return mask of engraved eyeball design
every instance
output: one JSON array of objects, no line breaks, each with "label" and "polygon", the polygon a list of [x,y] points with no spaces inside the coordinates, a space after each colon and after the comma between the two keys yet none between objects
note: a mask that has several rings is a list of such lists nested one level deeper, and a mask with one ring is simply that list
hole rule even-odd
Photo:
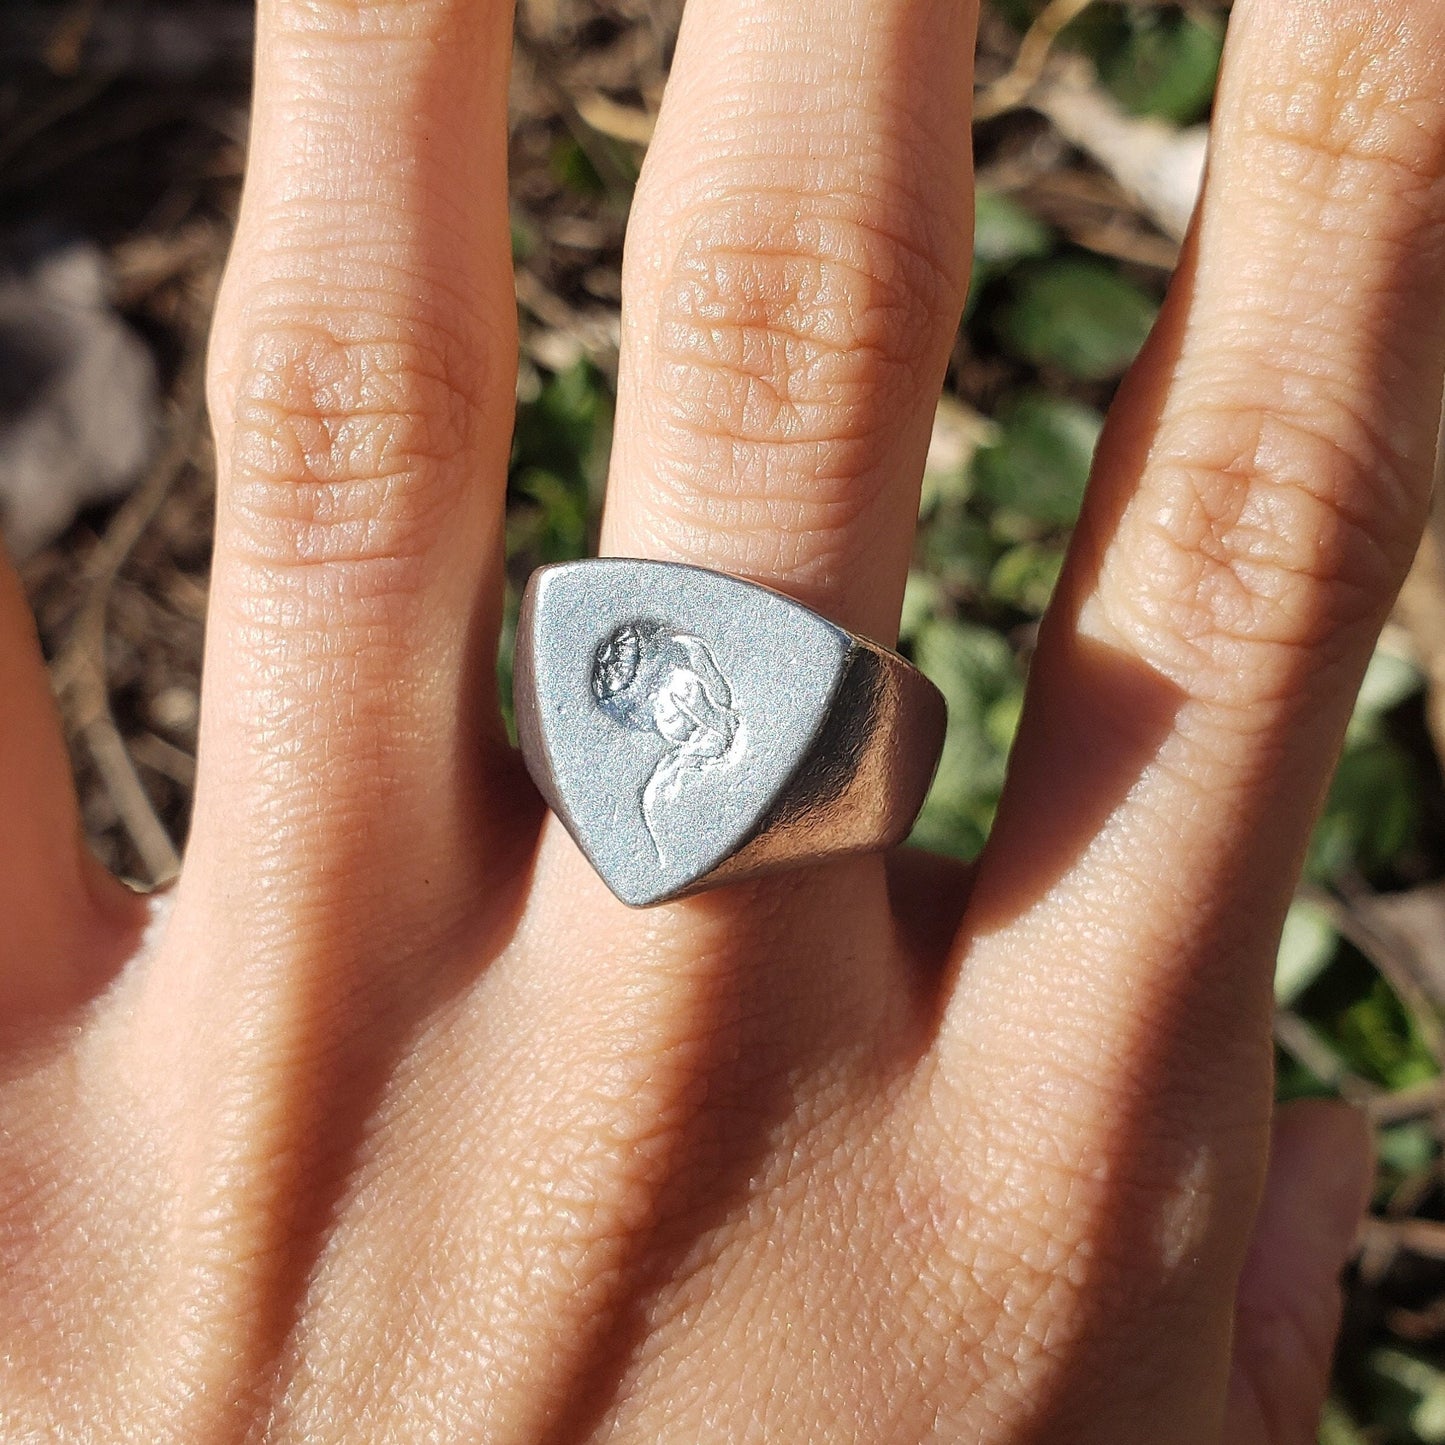
[{"label": "engraved eyeball design", "polygon": [[659,639],[664,633],[659,623],[638,620],[618,627],[596,650],[591,681],[593,695],[602,710],[622,725],[640,731],[652,731],[653,725],[650,694],[659,669]]},{"label": "engraved eyeball design", "polygon": [[658,805],[678,799],[686,778],[739,761],[746,747],[746,730],[733,705],[732,689],[708,646],[698,637],[672,632],[653,620],[635,620],[617,627],[595,651],[590,687],[598,707],[618,724],[638,732],[656,732],[666,747],[639,800],[645,821],[661,860],[665,855],[659,833],[662,823]]},{"label": "engraved eyeball design", "polygon": [[730,688],[708,646],[696,637],[670,631],[655,621],[637,620],[619,626],[596,650],[591,681],[593,695],[599,707],[611,718],[630,729],[645,732],[656,731],[673,746],[685,746],[708,734],[720,738],[723,752],[738,728]]}]

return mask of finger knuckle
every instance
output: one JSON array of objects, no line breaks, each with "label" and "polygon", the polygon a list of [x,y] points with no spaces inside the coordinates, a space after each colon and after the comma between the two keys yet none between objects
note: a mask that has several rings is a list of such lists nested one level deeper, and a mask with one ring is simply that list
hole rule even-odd
[{"label": "finger knuckle", "polygon": [[1265,161],[1302,180],[1328,174],[1332,191],[1356,181],[1365,189],[1388,183],[1397,194],[1440,194],[1442,137],[1445,131],[1437,97],[1445,76],[1445,28],[1437,7],[1368,0],[1349,0],[1325,9],[1307,4],[1286,7],[1278,44],[1262,48],[1260,63],[1274,73],[1257,90],[1251,113],[1251,139],[1269,152]]},{"label": "finger knuckle", "polygon": [[845,209],[764,194],[709,201],[688,217],[658,296],[651,409],[661,452],[654,458],[661,515],[691,527],[703,508],[711,525],[784,527],[794,535],[812,533],[814,547],[824,550],[871,500],[867,481],[886,467],[900,413],[919,405],[939,335],[951,331],[962,295],[939,260],[909,236],[891,233]]},{"label": "finger knuckle", "polygon": [[478,372],[475,356],[464,368],[456,355],[459,345],[436,327],[370,328],[309,319],[253,328],[237,376],[225,386],[230,411],[221,428],[228,454],[225,504],[232,534],[241,548],[271,565],[340,563],[419,557],[445,525],[458,500],[457,472],[471,449],[482,411],[479,390],[459,384],[457,377]]},{"label": "finger knuckle", "polygon": [[1286,695],[1297,689],[1301,665],[1317,672],[1356,651],[1362,634],[1376,628],[1406,569],[1423,522],[1427,490],[1417,465],[1397,456],[1358,413],[1313,396],[1306,408],[1207,407],[1177,421],[1164,438],[1149,486],[1147,511],[1126,522],[1127,546],[1114,549],[1109,570],[1122,572],[1099,591],[1108,629],[1195,696],[1212,687],[1225,702],[1244,690],[1252,702],[1276,688]]}]

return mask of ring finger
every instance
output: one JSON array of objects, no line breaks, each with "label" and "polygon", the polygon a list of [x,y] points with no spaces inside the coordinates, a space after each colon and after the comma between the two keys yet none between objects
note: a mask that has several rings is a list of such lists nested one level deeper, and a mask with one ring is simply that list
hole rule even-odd
[{"label": "ring finger", "polygon": [[[696,564],[777,587],[846,627],[887,643],[893,639],[910,555],[924,452],[968,280],[972,213],[969,105],[975,13],[968,0],[852,0],[841,7],[818,0],[689,0],[672,75],[629,225],[618,418],[602,539],[603,553]],[[583,872],[568,843],[543,854],[544,889],[554,860],[561,868],[560,891],[570,896]],[[846,890],[855,905],[882,899],[882,873],[875,863],[864,886]],[[678,924],[696,951],[699,909],[683,909]],[[701,912],[725,916],[728,903]]]},{"label": "ring finger", "polygon": [[887,642],[894,634],[914,528],[919,480],[943,372],[967,286],[972,215],[969,104],[974,14],[965,0],[852,0],[841,6],[817,0],[692,0],[629,231],[618,430],[603,537],[603,552],[701,564],[780,587],[844,625]]},{"label": "ring finger", "polygon": [[[628,229],[618,416],[602,536],[602,553],[700,565],[777,587],[843,626],[886,643],[895,637],[931,423],[968,283],[972,219],[970,105],[975,5],[965,0],[689,0],[673,69]],[[691,977],[713,978],[737,959],[780,957],[792,981],[812,977],[806,1007],[835,1015],[841,1038],[887,1013],[899,980],[887,939],[884,872],[876,857],[761,884],[765,906],[752,886],[603,929],[596,921],[616,906],[558,827],[541,853],[538,891],[543,911],[578,930],[572,954],[589,962],[567,986],[575,998],[620,988],[643,960],[688,960]],[[615,940],[609,966],[596,967],[598,934]],[[849,939],[848,962],[821,956],[837,938]],[[787,1033],[774,970],[769,1011]]]}]

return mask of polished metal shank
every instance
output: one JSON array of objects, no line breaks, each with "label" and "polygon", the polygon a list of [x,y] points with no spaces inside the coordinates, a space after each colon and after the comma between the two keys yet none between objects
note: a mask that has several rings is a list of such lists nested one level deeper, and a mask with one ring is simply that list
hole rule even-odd
[{"label": "polished metal shank", "polygon": [[907,836],[930,783],[942,745],[946,709],[939,691],[900,655],[847,632],[779,592],[705,569],[659,562],[601,559],[538,569],[527,586],[518,625],[514,674],[515,715],[524,758],[536,785],[617,897],[632,906],[646,906],[761,872],[892,846]]}]

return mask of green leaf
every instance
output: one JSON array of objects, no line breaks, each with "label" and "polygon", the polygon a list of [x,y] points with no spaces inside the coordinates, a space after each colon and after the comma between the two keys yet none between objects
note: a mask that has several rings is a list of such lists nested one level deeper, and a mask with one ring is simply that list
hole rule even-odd
[{"label": "green leaf", "polygon": [[964,303],[964,320],[971,318],[984,287],[1018,263],[1048,254],[1053,248],[1053,231],[1034,214],[1009,196],[997,191],[978,191],[974,198],[974,268],[968,280],[968,299]]},{"label": "green leaf", "polygon": [[981,189],[976,193],[973,265],[964,313],[966,319],[971,316],[983,287],[1022,261],[1047,255],[1053,248],[1055,237],[1052,230],[1016,200],[1003,193]]},{"label": "green leaf", "polygon": [[1207,113],[1216,86],[1224,35],[1224,25],[1214,16],[1153,8],[1125,11],[1126,39],[1099,59],[1101,80],[1128,110],[1184,125],[1198,120]]},{"label": "green leaf", "polygon": [[[1058,34],[1058,47],[1087,55],[1094,63],[1104,84],[1124,106],[1136,113],[1153,115],[1180,125],[1201,119],[1210,107],[1221,56],[1224,26],[1217,16],[1175,6],[1094,3],[1077,16]],[[1005,17],[1019,32],[1027,28],[1044,8],[1042,0],[991,0],[991,10]]]},{"label": "green leaf", "polygon": [[497,664],[498,694],[508,739],[515,746],[517,742],[513,690],[515,641],[520,599],[517,589],[509,583],[505,589],[502,627],[498,645]]},{"label": "green leaf", "polygon": [[541,562],[556,562],[576,559],[586,553],[590,518],[586,495],[574,484],[542,468],[528,468],[512,478],[513,499],[526,499],[536,505],[531,509],[516,508],[508,513],[510,553],[528,552]]},{"label": "green leaf", "polygon": [[510,217],[511,251],[514,263],[524,261],[534,254],[538,245],[537,231],[530,221],[514,212]]},{"label": "green leaf", "polygon": [[1312,878],[1326,883],[1348,868],[1368,873],[1388,865],[1413,839],[1419,822],[1420,792],[1412,761],[1395,742],[1385,737],[1350,742],[1342,756],[1308,849],[1306,872]]},{"label": "green leaf", "polygon": [[1016,724],[1022,692],[1022,674],[1007,643],[994,631],[964,623],[936,620],[922,628],[913,647],[917,663],[942,690],[949,705],[948,729],[938,773],[914,834],[916,844],[965,858],[975,856],[986,836],[1002,786],[1008,751]]},{"label": "green leaf", "polygon": [[986,707],[1014,690],[1020,679],[1016,661],[1006,641],[994,630],[963,622],[938,620],[925,627],[919,636],[915,652],[916,663],[940,688],[952,706],[965,713],[980,717]]},{"label": "green leaf", "polygon": [[999,268],[1021,260],[1046,255],[1053,245],[1054,232],[1018,201],[1006,194],[981,188],[975,196],[974,263],[992,268]]},{"label": "green leaf", "polygon": [[971,463],[979,447],[991,443],[997,435],[996,425],[946,392],[938,401],[925,463],[920,498],[920,516],[926,518],[943,504],[967,501],[971,486]]},{"label": "green leaf", "polygon": [[[1009,690],[988,707],[983,716],[983,733],[1005,762],[1016,736],[1021,718],[1024,696],[1022,686]],[[1002,772],[998,782],[1003,782]]]},{"label": "green leaf", "polygon": [[948,507],[939,511],[924,528],[922,536],[922,555],[927,570],[949,589],[960,593],[980,595],[985,592],[989,576],[1002,550],[985,521],[960,507]]},{"label": "green leaf", "polygon": [[1390,1090],[1406,1089],[1432,1080],[1438,1073],[1432,1055],[1396,996],[1383,979],[1376,977],[1365,996],[1352,1003],[1340,1017],[1337,1030],[1339,1046],[1357,1072],[1382,1084]]},{"label": "green leaf", "polygon": [[1328,881],[1348,869],[1369,873],[1389,866],[1414,839],[1420,816],[1420,789],[1413,760],[1383,725],[1388,714],[1423,688],[1423,678],[1413,663],[1395,653],[1379,647],[1369,664],[1347,731],[1345,748],[1309,846],[1306,874],[1319,881]]},{"label": "green leaf", "polygon": [[1378,724],[1383,717],[1404,702],[1417,695],[1424,687],[1424,677],[1414,662],[1382,647],[1376,649],[1365,674],[1352,716],[1348,735],[1351,741],[1364,741],[1378,736]]},{"label": "green leaf", "polygon": [[600,198],[607,194],[607,186],[590,157],[577,141],[569,136],[562,136],[554,143],[550,159],[550,168],[555,179],[568,190],[581,197]]},{"label": "green leaf", "polygon": [[1274,987],[1276,1002],[1282,1006],[1292,1005],[1319,976],[1334,957],[1338,944],[1338,937],[1327,913],[1317,905],[1304,899],[1296,899],[1291,906],[1285,922],[1277,957]]},{"label": "green leaf", "polygon": [[995,601],[1036,617],[1043,616],[1061,571],[1064,557],[1061,549],[1027,541],[1011,549],[1000,558],[989,578],[988,591]]},{"label": "green leaf", "polygon": [[1022,32],[1033,22],[1044,7],[1045,0],[990,0],[990,9],[1004,19],[1015,29]]},{"label": "green leaf", "polygon": [[1376,1148],[1381,1167],[1403,1177],[1415,1176],[1429,1167],[1436,1154],[1436,1141],[1431,1127],[1423,1122],[1391,1126],[1377,1131]]},{"label": "green leaf", "polygon": [[1370,1352],[1369,1363],[1372,1371],[1394,1385],[1408,1397],[1408,1424],[1423,1445],[1445,1445],[1445,1374],[1437,1363],[1396,1348],[1383,1347]]},{"label": "green leaf", "polygon": [[1078,402],[1039,393],[1027,393],[1008,402],[997,419],[998,435],[994,444],[980,448],[973,460],[973,479],[976,495],[993,506],[1019,512],[1046,527],[1067,528],[1076,520],[1103,418],[1093,409]]},{"label": "green leaf", "polygon": [[509,489],[508,536],[509,554],[532,563],[567,560],[584,554],[601,488],[610,431],[611,399],[605,380],[596,369],[584,361],[559,374],[539,373],[536,391],[517,408]]},{"label": "green leaf", "polygon": [[943,598],[943,588],[935,577],[917,570],[910,570],[906,582],[899,628],[900,643],[910,643],[934,617]]},{"label": "green leaf", "polygon": [[1151,328],[1157,309],[1153,300],[1102,261],[1079,257],[1062,257],[1022,264],[1007,280],[1011,293],[994,319],[1001,343],[1015,356],[1040,366],[1053,366],[1083,380],[1106,380],[1118,376],[1133,359]]}]

